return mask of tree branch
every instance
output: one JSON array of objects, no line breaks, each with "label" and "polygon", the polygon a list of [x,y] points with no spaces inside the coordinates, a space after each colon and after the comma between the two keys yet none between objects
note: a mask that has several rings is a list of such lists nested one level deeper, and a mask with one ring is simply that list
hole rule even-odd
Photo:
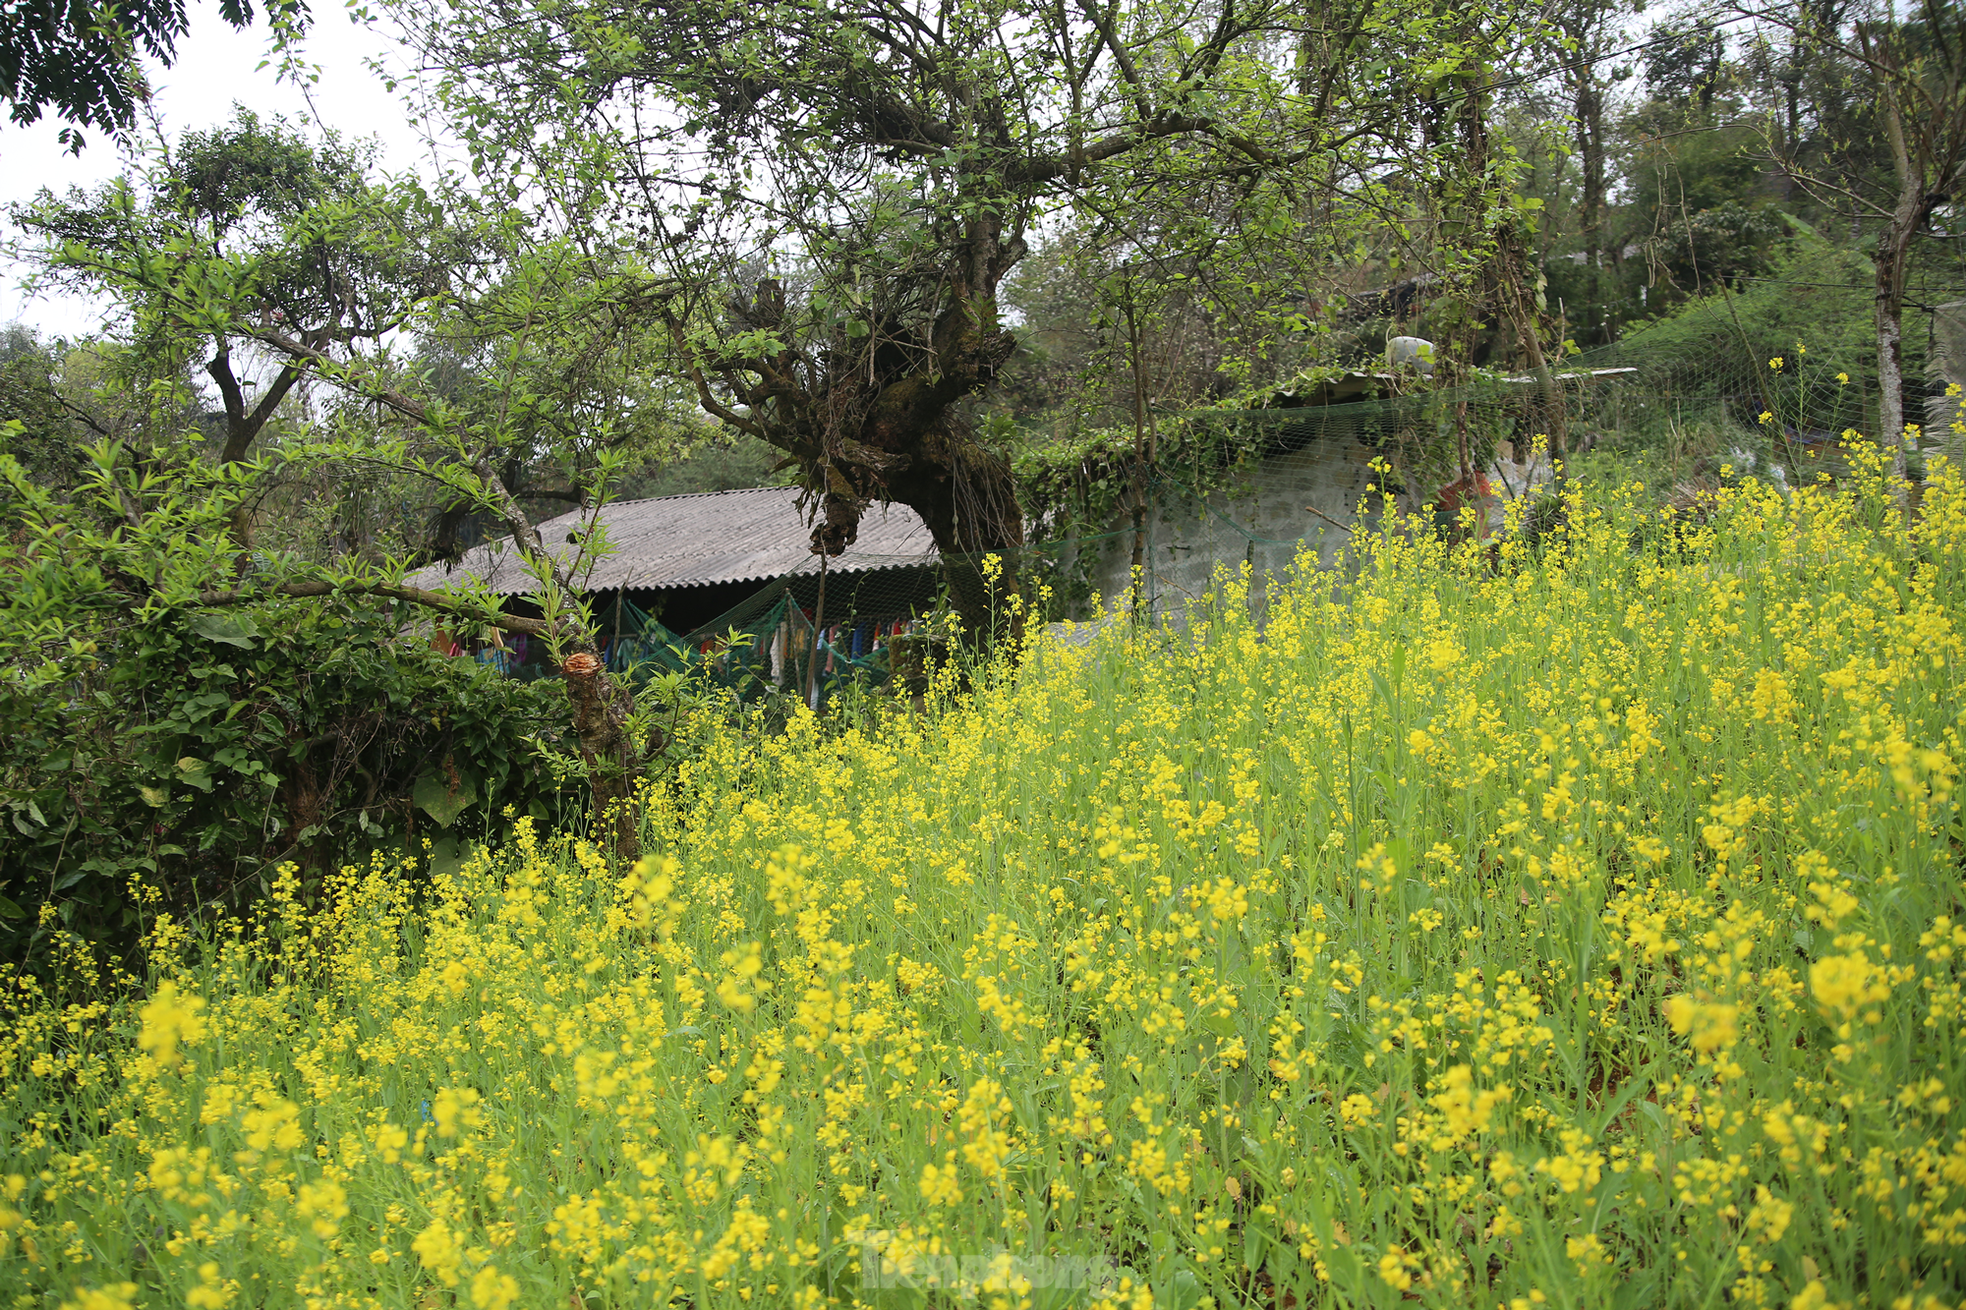
[{"label": "tree branch", "polygon": [[1151,106],[1146,96],[1144,85],[1134,61],[1118,38],[1111,19],[1118,9],[1118,0],[1114,0],[1113,13],[1102,12],[1097,0],[1092,0],[1081,9],[1097,30],[1113,56],[1123,79],[1132,90],[1137,110],[1144,124],[1153,117]]},{"label": "tree branch", "polygon": [[250,415],[248,421],[255,436],[271,418],[277,407],[302,375],[303,367],[299,362],[289,362],[282,369]]},{"label": "tree branch", "polygon": [[529,635],[545,635],[549,625],[543,620],[503,614],[486,614],[440,593],[395,583],[337,583],[317,580],[282,584],[267,591],[243,589],[201,591],[196,598],[199,605],[213,608],[254,602],[272,597],[313,598],[334,595],[376,595],[409,602],[506,631]]},{"label": "tree branch", "polygon": [[[421,403],[389,388],[364,384],[351,376],[342,383],[406,417],[428,426],[435,426],[430,414]],[[261,326],[248,331],[248,335],[295,358],[321,366],[334,367],[338,363],[326,352],[309,346],[269,326]]]}]

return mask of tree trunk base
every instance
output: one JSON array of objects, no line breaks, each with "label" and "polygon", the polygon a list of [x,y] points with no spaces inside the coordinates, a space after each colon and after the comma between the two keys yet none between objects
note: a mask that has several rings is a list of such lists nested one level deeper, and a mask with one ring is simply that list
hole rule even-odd
[{"label": "tree trunk base", "polygon": [[626,721],[633,708],[632,694],[608,680],[602,661],[592,650],[583,650],[568,657],[562,667],[574,719],[573,726],[589,774],[592,832],[615,860],[626,865],[640,858],[638,807],[634,784],[641,774],[641,761],[626,730]]}]

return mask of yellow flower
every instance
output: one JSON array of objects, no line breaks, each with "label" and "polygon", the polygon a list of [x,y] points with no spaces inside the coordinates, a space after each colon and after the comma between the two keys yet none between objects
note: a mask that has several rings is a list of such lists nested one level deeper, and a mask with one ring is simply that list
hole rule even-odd
[{"label": "yellow flower", "polygon": [[206,1261],[199,1268],[200,1284],[186,1293],[186,1304],[193,1310],[220,1310],[229,1304],[233,1296],[233,1288],[224,1281],[220,1267],[216,1262]]},{"label": "yellow flower", "polygon": [[746,989],[748,985],[764,991],[764,985],[755,981],[762,970],[761,943],[754,942],[721,953],[721,962],[729,972],[729,976],[719,983],[716,990],[719,1000],[725,1007],[747,1015],[756,1009],[757,997]]},{"label": "yellow flower", "polygon": [[1485,1131],[1492,1120],[1495,1107],[1510,1098],[1511,1091],[1507,1086],[1475,1092],[1471,1067],[1464,1064],[1451,1067],[1443,1078],[1444,1090],[1427,1099],[1441,1112],[1444,1125],[1449,1134],[1457,1138]]},{"label": "yellow flower", "polygon": [[513,1277],[500,1273],[494,1265],[488,1263],[479,1269],[472,1279],[471,1288],[472,1303],[479,1310],[506,1310],[517,1300],[519,1292],[518,1284]]},{"label": "yellow flower", "polygon": [[1774,1195],[1767,1186],[1763,1185],[1756,1188],[1756,1204],[1747,1217],[1747,1226],[1750,1232],[1757,1234],[1761,1241],[1771,1244],[1780,1240],[1790,1224],[1793,1214],[1792,1204]]},{"label": "yellow flower", "polygon": [[447,1224],[442,1219],[436,1219],[424,1228],[412,1242],[412,1249],[426,1269],[430,1270],[446,1287],[457,1287],[461,1280],[459,1269],[461,1255],[456,1240]]},{"label": "yellow flower", "polygon": [[153,999],[140,1010],[141,1030],[138,1040],[139,1048],[151,1054],[161,1066],[172,1067],[179,1062],[178,1045],[194,1046],[205,1035],[205,1024],[199,1013],[207,1004],[202,997],[191,995],[180,998],[177,983],[167,980],[159,986]]},{"label": "yellow flower", "polygon": [[74,1300],[64,1300],[59,1310],[125,1310],[134,1303],[138,1288],[134,1283],[124,1282],[91,1289],[83,1289]]},{"label": "yellow flower", "polygon": [[381,1160],[388,1164],[398,1163],[410,1142],[409,1132],[402,1126],[390,1124],[385,1121],[377,1124],[372,1131],[371,1140]]},{"label": "yellow flower", "polygon": [[1783,367],[1785,362],[1784,357],[1780,356],[1776,356],[1769,359],[1769,368],[1774,371],[1780,371]]},{"label": "yellow flower", "polygon": [[1765,426],[1773,420],[1774,416],[1772,412],[1764,410],[1759,416],[1758,421]]},{"label": "yellow flower", "polygon": [[933,1163],[925,1163],[922,1168],[920,1186],[922,1195],[929,1204],[935,1206],[951,1205],[963,1199],[956,1177],[956,1171],[952,1152],[944,1167],[939,1168]]},{"label": "yellow flower", "polygon": [[1880,1003],[1888,998],[1891,990],[1888,982],[1861,950],[1853,953],[1826,957],[1812,964],[1809,974],[1812,993],[1825,1012],[1842,1019],[1850,1019],[1862,1006]]},{"label": "yellow flower", "polygon": [[1740,1008],[1736,1005],[1712,1001],[1697,1001],[1683,994],[1676,994],[1665,1002],[1664,1011],[1675,1034],[1690,1037],[1690,1043],[1695,1051],[1704,1054],[1733,1047],[1739,1040],[1738,1020]]},{"label": "yellow flower", "polygon": [[458,1136],[460,1128],[475,1128],[483,1122],[483,1112],[477,1108],[482,1096],[475,1088],[466,1087],[459,1089],[445,1088],[438,1091],[432,1103],[432,1117],[436,1125],[437,1135],[442,1138]]},{"label": "yellow flower", "polygon": [[1840,371],[1836,375],[1837,381],[1842,385],[1847,385],[1850,380],[1849,375],[1845,372]]},{"label": "yellow flower", "polygon": [[338,1182],[324,1180],[317,1183],[303,1184],[298,1190],[297,1211],[302,1218],[310,1219],[312,1231],[320,1238],[331,1238],[339,1231],[340,1221],[350,1213],[345,1190]]},{"label": "yellow flower", "polygon": [[1661,862],[1671,854],[1671,848],[1655,836],[1641,835],[1631,840],[1630,847],[1634,856],[1648,865],[1655,865]]},{"label": "yellow flower", "polygon": [[1010,1138],[999,1125],[1013,1108],[1001,1085],[990,1079],[981,1079],[972,1085],[962,1105],[958,1122],[958,1136],[963,1143],[962,1152],[964,1159],[975,1168],[985,1181],[996,1181],[1003,1176],[1002,1162],[1011,1154]]},{"label": "yellow flower", "polygon": [[290,1101],[261,1092],[259,1107],[246,1113],[241,1119],[249,1148],[258,1151],[275,1150],[290,1151],[300,1146],[303,1139],[298,1123],[299,1108]]},{"label": "yellow flower", "polygon": [[[140,1298],[200,1310],[398,1287],[456,1310],[550,1310],[548,1284],[819,1310],[830,1243],[875,1247],[879,1269],[949,1301],[976,1301],[1141,1210],[1171,1230],[1205,1282],[1228,1286],[1242,1235],[1292,1251],[1336,1295],[1470,1301],[1454,1240],[1516,1253],[1487,1301],[1538,1310],[1612,1280],[1713,1289],[1763,1310],[1833,1310],[1851,1270],[1814,1266],[1841,1215],[1914,1208],[1922,1250],[1966,1249],[1966,1069],[1942,1048],[1966,1023],[1966,924],[1946,878],[1966,747],[1954,684],[1966,650],[1966,596],[1946,582],[1966,540],[1966,470],[1934,457],[1917,517],[1853,512],[1891,503],[1890,451],[1856,441],[1839,483],[1781,493],[1756,481],[1718,491],[1695,522],[1661,514],[1649,492],[1570,485],[1564,550],[1525,552],[1512,531],[1462,554],[1431,531],[1359,532],[1354,560],[1304,559],[1304,585],[1271,579],[1259,635],[1244,592],[1221,593],[1176,642],[1121,622],[1071,659],[1025,658],[894,717],[703,715],[684,761],[635,796],[648,859],[625,869],[590,839],[526,822],[456,858],[278,876],[241,930],[148,944],[169,971],[134,1001],[11,991],[0,1029],[17,1132],[0,1171],[0,1265],[45,1283],[46,1305],[125,1310],[116,1268],[87,1266],[73,1244],[109,1201],[131,1209],[153,1256]],[[1574,1020],[1620,1051],[1657,1044],[1648,1112],[1601,1126],[1574,1113],[1599,1077],[1567,1057]],[[1334,1128],[1361,1175],[1386,1180],[1361,1206],[1312,1163]],[[1642,1176],[1704,1241],[1657,1243],[1628,1186]],[[1877,1262],[1873,1300],[1937,1298],[1949,1281]],[[997,1219],[1055,1216],[1061,1252]],[[1196,1066],[1237,1091],[1196,1096]],[[1115,1304],[1152,1310],[1153,1289],[1126,1288]],[[1441,1216],[1470,1216],[1443,1246]]]}]

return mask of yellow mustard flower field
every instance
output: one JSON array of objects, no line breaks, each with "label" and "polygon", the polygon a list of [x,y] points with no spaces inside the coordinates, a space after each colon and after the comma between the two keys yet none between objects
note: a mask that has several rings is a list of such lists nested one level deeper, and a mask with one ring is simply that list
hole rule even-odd
[{"label": "yellow mustard flower field", "polygon": [[16,992],[0,1049],[0,1306],[35,1307],[1037,1306],[1218,1307],[1956,1307],[1966,1300],[1966,931],[1957,797],[1966,661],[1966,482],[1938,460],[1909,519],[1879,472],[1787,496],[1749,482],[1695,515],[1661,513],[1634,488],[1576,492],[1563,532],[1452,546],[1393,522],[1356,546],[1350,582],[1319,574],[1271,597],[1259,632],[1233,579],[1191,628],[1110,629],[1081,651],[1046,643],[971,695],[879,727],[709,727],[695,760],[651,793],[644,862],[623,871],[581,841],[528,828],[452,870],[346,869],[313,908],[289,880],[250,924],[153,928],[148,989],[125,1004]]}]

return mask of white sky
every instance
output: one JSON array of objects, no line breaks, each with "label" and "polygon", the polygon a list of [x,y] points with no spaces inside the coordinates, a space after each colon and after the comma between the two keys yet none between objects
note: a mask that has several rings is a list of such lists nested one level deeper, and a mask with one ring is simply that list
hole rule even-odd
[{"label": "white sky", "polygon": [[[316,0],[314,25],[305,47],[305,60],[319,67],[319,80],[304,97],[298,86],[280,83],[272,66],[254,71],[267,56],[267,30],[263,24],[238,32],[221,20],[215,0],[191,0],[189,33],[178,43],[176,65],[149,69],[166,135],[174,139],[187,130],[206,129],[231,118],[235,102],[264,115],[278,113],[299,124],[315,123],[308,96],[324,124],[350,136],[375,136],[381,140],[380,165],[387,172],[425,171],[430,151],[399,98],[366,68],[365,60],[381,58],[394,68],[402,65],[395,42],[381,32],[354,25],[328,0]],[[72,186],[92,187],[118,174],[124,162],[113,139],[92,130],[80,156],[67,155],[55,138],[64,124],[46,113],[41,121],[26,128],[0,118],[0,223],[13,235],[4,210],[46,188],[62,193]],[[50,291],[29,297],[20,284],[27,270],[0,254],[0,324],[19,321],[48,336],[78,336],[100,331],[106,307]]]}]

